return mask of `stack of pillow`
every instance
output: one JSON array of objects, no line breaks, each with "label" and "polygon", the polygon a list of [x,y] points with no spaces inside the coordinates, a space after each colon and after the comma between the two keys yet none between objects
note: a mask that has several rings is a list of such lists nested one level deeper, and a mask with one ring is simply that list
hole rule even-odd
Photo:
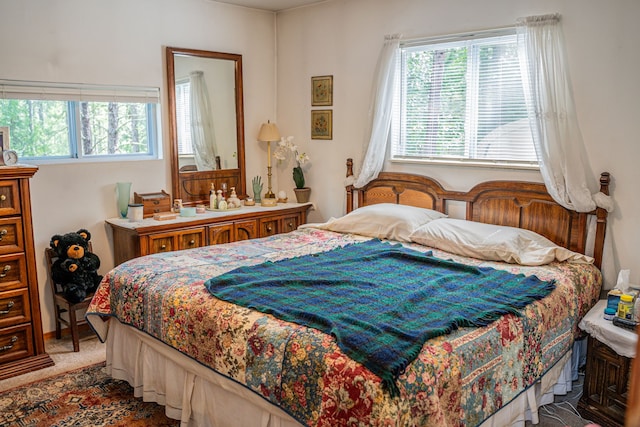
[{"label": "stack of pillow", "polygon": [[401,242],[414,242],[451,253],[484,260],[504,262],[530,266],[544,265],[554,261],[565,261],[583,263],[593,263],[593,258],[569,250],[559,246],[548,239],[532,231],[513,227],[493,225],[465,220],[449,218],[444,214],[435,210],[388,203],[380,203],[359,208],[340,218],[331,218],[328,222],[321,224],[309,224],[305,226],[344,233],[349,233]]}]

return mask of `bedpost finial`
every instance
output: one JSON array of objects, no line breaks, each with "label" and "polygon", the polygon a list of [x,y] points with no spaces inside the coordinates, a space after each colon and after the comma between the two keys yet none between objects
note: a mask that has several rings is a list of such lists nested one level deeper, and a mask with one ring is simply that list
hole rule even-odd
[{"label": "bedpost finial", "polygon": [[347,171],[346,176],[347,178],[351,176],[353,176],[353,159],[351,158],[347,158],[346,167],[347,165]]},{"label": "bedpost finial", "polygon": [[608,189],[610,182],[610,173],[608,172],[602,172],[600,176],[600,192],[605,193],[603,194],[609,195],[609,191]]}]

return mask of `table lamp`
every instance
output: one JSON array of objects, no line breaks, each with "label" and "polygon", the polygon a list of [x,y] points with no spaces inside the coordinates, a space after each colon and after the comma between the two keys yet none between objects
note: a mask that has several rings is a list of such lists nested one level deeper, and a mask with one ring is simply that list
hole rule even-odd
[{"label": "table lamp", "polygon": [[272,192],[271,179],[272,174],[271,169],[271,154],[270,145],[271,141],[279,141],[281,138],[279,131],[275,123],[271,123],[269,122],[262,124],[257,138],[259,142],[267,142],[268,146],[268,191],[263,197],[269,199],[275,199],[275,194]]}]

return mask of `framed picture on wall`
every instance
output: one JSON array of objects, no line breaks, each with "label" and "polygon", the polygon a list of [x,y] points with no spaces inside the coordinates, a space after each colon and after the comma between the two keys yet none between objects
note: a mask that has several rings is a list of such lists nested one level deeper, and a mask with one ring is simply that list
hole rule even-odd
[{"label": "framed picture on wall", "polygon": [[312,95],[312,106],[331,106],[333,101],[332,97],[333,93],[333,76],[317,76],[311,77]]},{"label": "framed picture on wall", "polygon": [[317,139],[332,140],[332,110],[311,110],[311,139]]}]

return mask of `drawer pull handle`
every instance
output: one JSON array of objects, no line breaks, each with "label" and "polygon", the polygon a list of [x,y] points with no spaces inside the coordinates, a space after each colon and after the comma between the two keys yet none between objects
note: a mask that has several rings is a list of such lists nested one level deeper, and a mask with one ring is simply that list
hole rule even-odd
[{"label": "drawer pull handle", "polygon": [[194,241],[193,239],[189,241],[189,245],[194,245],[195,243],[195,239]]},{"label": "drawer pull handle", "polygon": [[159,204],[159,200],[155,200],[154,202],[153,200],[153,204],[158,205]]},{"label": "drawer pull handle", "polygon": [[266,228],[268,232],[270,232],[274,229],[270,226],[267,226]]},{"label": "drawer pull handle", "polygon": [[10,343],[11,344],[0,347],[0,352],[11,350],[16,342],[18,341],[18,337],[17,336],[13,336],[11,339]]},{"label": "drawer pull handle", "polygon": [[161,245],[161,249],[163,250],[166,249],[166,244],[162,244],[164,245]]},{"label": "drawer pull handle", "polygon": [[0,311],[0,315],[4,315],[9,314],[11,310],[15,304],[14,301],[9,301],[7,304],[7,310],[2,310]]},{"label": "drawer pull handle", "polygon": [[0,241],[2,240],[4,236],[8,234],[8,231],[6,229],[2,229],[1,231],[0,229]]},{"label": "drawer pull handle", "polygon": [[2,268],[2,273],[0,273],[0,279],[6,277],[8,272],[11,270],[11,266],[9,265],[5,265],[3,269]]},{"label": "drawer pull handle", "polygon": [[5,201],[7,199],[6,195],[2,194],[1,196],[0,194],[0,201]]},{"label": "drawer pull handle", "polygon": [[293,228],[293,224],[291,221],[289,224],[288,222],[288,227],[291,228]]}]

